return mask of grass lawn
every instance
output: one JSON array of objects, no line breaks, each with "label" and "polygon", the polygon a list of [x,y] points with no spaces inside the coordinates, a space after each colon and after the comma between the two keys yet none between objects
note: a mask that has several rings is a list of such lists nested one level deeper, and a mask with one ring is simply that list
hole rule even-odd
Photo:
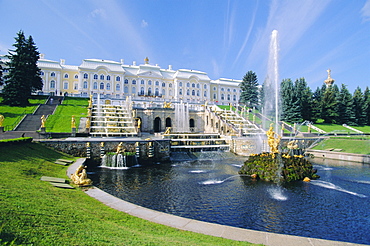
[{"label": "grass lawn", "polygon": [[72,115],[76,116],[75,117],[76,123],[76,127],[78,127],[80,122],[80,117],[86,117],[87,115],[88,98],[82,98],[66,97],[62,104],[58,106],[54,114],[49,116],[46,122],[46,128],[48,132],[71,132],[71,123]]},{"label": "grass lawn", "polygon": [[70,157],[47,148],[37,143],[25,143],[21,145],[9,145],[0,147],[0,199],[1,203],[0,210],[0,245],[7,245],[148,245],[251,245],[245,242],[239,242],[180,230],[146,221],[112,209],[85,194],[78,188],[74,190],[55,188],[48,183],[40,180],[40,176],[50,176],[62,178],[66,178],[66,167],[52,163],[58,158],[71,159]]},{"label": "grass lawn", "polygon": [[358,137],[331,137],[331,138],[323,141],[313,148],[315,150],[325,150],[333,148],[334,149],[342,149],[341,153],[342,152],[358,154],[363,154],[370,155],[370,137],[364,137],[366,138]]},{"label": "grass lawn", "polygon": [[[6,129],[6,130],[13,130],[11,129],[7,129],[7,128],[11,126],[15,127],[16,124],[22,119],[25,114],[32,114],[36,109],[39,104],[41,104],[45,103],[47,97],[43,96],[34,96],[29,100],[30,104],[30,105],[25,107],[9,106],[1,104],[0,105],[0,114],[4,116],[4,120],[3,125]],[[0,96],[0,101],[1,103],[2,99]]]}]

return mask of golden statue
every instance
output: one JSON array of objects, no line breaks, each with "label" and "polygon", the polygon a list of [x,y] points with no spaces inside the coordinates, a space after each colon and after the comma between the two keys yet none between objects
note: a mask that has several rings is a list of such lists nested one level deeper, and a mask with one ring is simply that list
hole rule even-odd
[{"label": "golden statue", "polygon": [[168,102],[164,102],[163,107],[164,108],[171,108],[171,102],[166,103]]},{"label": "golden statue", "polygon": [[91,124],[91,120],[90,117],[88,117],[86,123],[86,128],[90,128]]},{"label": "golden statue", "polygon": [[171,127],[167,127],[166,132],[165,130],[164,134],[170,134],[171,130]]},{"label": "golden statue", "polygon": [[142,119],[138,118],[137,125],[138,129],[142,128],[141,127],[141,120]]},{"label": "golden statue", "polygon": [[123,142],[120,142],[118,146],[117,145],[117,149],[116,154],[121,154],[126,151],[125,150],[123,147]]},{"label": "golden statue", "polygon": [[72,115],[71,126],[71,128],[76,128],[76,122],[75,117],[76,116]]},{"label": "golden statue", "polygon": [[4,117],[3,115],[0,115],[0,127],[4,126],[3,125]]},{"label": "golden statue", "polygon": [[46,118],[45,115],[42,115],[41,119],[40,117],[41,121],[41,127],[45,127]]},{"label": "golden statue", "polygon": [[270,147],[270,151],[273,153],[278,153],[278,147],[280,143],[281,137],[282,136],[277,135],[275,138],[275,132],[273,130],[272,124],[271,122],[269,130],[266,133],[266,134],[268,138],[268,144]]},{"label": "golden statue", "polygon": [[104,142],[101,142],[100,145],[102,147],[104,147]]},{"label": "golden statue", "polygon": [[293,141],[289,141],[287,145],[287,148],[291,150],[296,149],[298,149],[298,140],[291,140]]},{"label": "golden statue", "polygon": [[86,145],[86,147],[90,147],[90,142],[87,142]]},{"label": "golden statue", "polygon": [[92,108],[92,99],[93,95],[91,94],[90,93],[90,98],[88,107],[89,109]]},{"label": "golden statue", "polygon": [[71,178],[74,184],[81,186],[87,186],[92,184],[92,180],[87,178],[87,175],[86,170],[84,165],[80,165],[74,174],[71,175]]}]

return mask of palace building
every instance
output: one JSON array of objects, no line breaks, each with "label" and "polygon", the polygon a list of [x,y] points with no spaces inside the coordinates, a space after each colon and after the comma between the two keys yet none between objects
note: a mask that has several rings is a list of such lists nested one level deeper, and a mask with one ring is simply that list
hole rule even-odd
[{"label": "palace building", "polygon": [[[170,64],[167,68],[162,68],[158,65],[150,64],[148,58],[144,58],[144,64],[137,64],[134,62],[130,65],[124,63],[124,59],[119,62],[99,59],[84,59],[81,65],[77,66],[65,64],[65,60],[55,61],[45,59],[44,55],[40,55],[38,65],[41,70],[41,76],[43,80],[43,89],[37,94],[54,95],[63,95],[87,97],[91,94],[95,96],[99,95],[105,98],[110,98],[123,99],[130,95],[133,100],[147,100],[182,101],[192,103],[197,103],[212,102],[223,105],[234,104],[238,104],[241,91],[239,86],[242,80],[227,79],[223,78],[215,80],[211,80],[205,72],[187,69],[182,69],[174,70]],[[0,56],[0,58],[4,63],[8,60],[5,56]],[[6,66],[3,74],[7,73]]]}]

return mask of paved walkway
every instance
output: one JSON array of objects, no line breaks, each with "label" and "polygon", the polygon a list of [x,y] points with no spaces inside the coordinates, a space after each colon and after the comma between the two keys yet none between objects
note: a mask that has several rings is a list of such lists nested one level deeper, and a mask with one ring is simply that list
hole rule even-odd
[{"label": "paved walkway", "polygon": [[[183,230],[219,237],[221,237],[238,241],[245,241],[258,244],[262,244],[272,246],[339,246],[361,245],[350,243],[326,240],[320,239],[295,236],[245,229],[205,222],[181,217],[145,208],[125,201],[111,195],[95,187],[86,190],[85,193],[110,207],[119,211],[124,212],[133,216],[157,223]],[[81,158],[69,167],[67,171],[68,178],[77,169],[79,165],[83,164],[85,159]]]}]

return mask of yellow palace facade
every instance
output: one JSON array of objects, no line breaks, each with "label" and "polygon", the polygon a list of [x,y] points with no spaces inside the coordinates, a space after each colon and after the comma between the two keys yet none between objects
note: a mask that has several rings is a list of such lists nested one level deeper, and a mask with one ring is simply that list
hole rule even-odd
[{"label": "yellow palace facade", "polygon": [[[153,100],[176,101],[183,100],[184,102],[195,103],[212,102],[226,105],[230,103],[235,104],[239,102],[241,80],[226,79],[222,78],[215,80],[210,79],[207,73],[199,71],[186,69],[173,70],[171,65],[166,68],[150,64],[148,58],[144,58],[144,63],[137,65],[135,61],[131,65],[125,64],[123,60],[119,62],[99,59],[84,59],[81,65],[77,66],[65,64],[64,60],[57,61],[47,60],[42,54],[37,64],[41,70],[41,76],[43,80],[43,89],[37,93],[42,94],[51,94],[87,97],[91,94],[95,95],[99,95],[106,98],[114,98],[121,99],[131,96],[133,100]],[[3,56],[0,56],[1,61],[6,62],[7,58]],[[8,73],[5,67],[4,74]]]}]

